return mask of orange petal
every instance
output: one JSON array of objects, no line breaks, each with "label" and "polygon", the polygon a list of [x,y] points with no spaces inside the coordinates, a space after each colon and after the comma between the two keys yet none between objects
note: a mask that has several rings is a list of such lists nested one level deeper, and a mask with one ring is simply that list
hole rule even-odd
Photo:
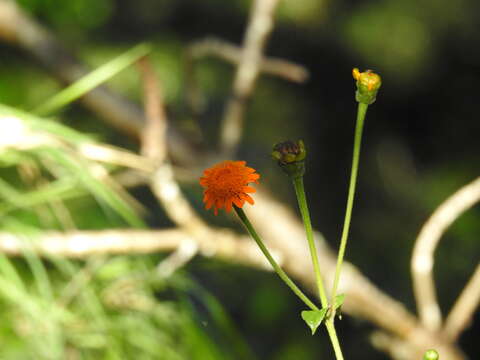
[{"label": "orange petal", "polygon": [[211,198],[209,198],[206,203],[205,207],[208,211],[212,206],[213,204],[214,206],[214,200]]},{"label": "orange petal", "polygon": [[254,204],[254,201],[248,194],[244,194],[244,199],[252,205]]},{"label": "orange petal", "polygon": [[231,212],[232,208],[232,199],[227,199],[225,203],[225,208],[227,213]]},{"label": "orange petal", "polygon": [[242,208],[244,204],[244,200],[242,199],[236,198],[238,197],[233,197],[232,200],[235,205],[240,208]]},{"label": "orange petal", "polygon": [[248,186],[245,186],[243,189],[244,192],[249,193],[255,193],[256,191],[256,189],[252,187]]}]

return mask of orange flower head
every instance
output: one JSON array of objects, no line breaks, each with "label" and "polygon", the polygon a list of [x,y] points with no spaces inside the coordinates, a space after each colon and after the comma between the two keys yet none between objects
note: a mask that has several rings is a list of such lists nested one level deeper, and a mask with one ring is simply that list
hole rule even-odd
[{"label": "orange flower head", "polygon": [[223,161],[204,171],[204,176],[200,178],[200,184],[205,188],[203,201],[207,210],[213,206],[216,216],[218,213],[218,209],[225,208],[226,212],[230,212],[233,204],[241,209],[246,201],[253,205],[254,201],[248,193],[254,193],[256,190],[248,185],[253,182],[257,183],[260,176],[255,169],[246,166],[246,161]]}]

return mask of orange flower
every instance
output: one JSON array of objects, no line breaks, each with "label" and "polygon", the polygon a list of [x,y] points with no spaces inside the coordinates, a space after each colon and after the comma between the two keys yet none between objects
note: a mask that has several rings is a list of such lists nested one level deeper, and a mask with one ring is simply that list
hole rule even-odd
[{"label": "orange flower", "polygon": [[241,209],[246,201],[253,205],[254,201],[247,193],[253,193],[257,190],[247,185],[253,182],[257,183],[260,176],[255,169],[246,166],[246,161],[223,161],[204,171],[204,176],[200,178],[200,184],[205,188],[203,201],[207,210],[213,206],[216,216],[218,213],[218,209],[224,208],[228,212],[230,212],[233,204]]}]

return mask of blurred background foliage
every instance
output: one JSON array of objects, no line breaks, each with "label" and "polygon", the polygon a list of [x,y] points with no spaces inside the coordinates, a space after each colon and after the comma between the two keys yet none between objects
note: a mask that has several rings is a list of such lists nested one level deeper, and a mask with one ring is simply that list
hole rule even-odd
[{"label": "blurred background foliage", "polygon": [[[355,264],[379,286],[414,310],[409,271],[410,250],[421,225],[440,202],[479,174],[478,81],[480,77],[480,3],[474,0],[426,1],[283,0],[277,15],[277,21],[267,53],[304,64],[312,74],[305,86],[266,76],[260,78],[246,117],[246,129],[239,156],[261,172],[264,183],[284,201],[296,207],[288,182],[269,159],[270,145],[287,137],[304,139],[309,152],[306,185],[314,223],[335,248],[340,231],[345,203],[356,105],[351,67],[372,68],[382,75],[384,84],[367,117],[358,189],[347,259]],[[202,258],[195,259],[184,270],[167,279],[152,278],[152,271],[163,255],[95,257],[84,262],[53,258],[42,261],[33,253],[20,258],[0,257],[0,358],[5,359],[249,359],[298,360],[331,357],[326,336],[311,337],[298,314],[302,306],[273,275]],[[240,44],[251,0],[69,0],[17,0],[24,9],[48,27],[86,63],[94,69],[142,41],[153,43],[152,61],[163,83],[170,121],[187,132],[192,120],[185,106],[183,54],[187,44],[211,35]],[[148,211],[141,219],[125,199],[84,172],[86,164],[54,147],[30,152],[0,154],[1,229],[29,235],[43,229],[98,229],[145,226],[158,227],[170,223],[144,187],[132,190]],[[447,311],[478,261],[479,207],[462,216],[446,234],[438,250],[435,270],[442,310]],[[0,49],[0,102],[27,111],[36,108],[63,87],[23,51],[1,44]],[[205,101],[199,124],[206,142],[212,149],[216,145],[219,121],[230,90],[233,66],[209,57],[198,62],[197,73]],[[135,150],[138,144],[116,133],[75,102],[62,110],[54,121],[65,125],[55,134],[69,144],[78,136],[88,136]],[[387,359],[367,344],[371,325],[347,316],[338,324],[347,359]],[[137,70],[130,68],[111,79],[107,84],[134,101],[142,99]],[[480,321],[478,314],[472,326],[459,341],[471,358],[480,351],[476,342]],[[195,180],[184,188],[199,208],[201,192]],[[229,216],[204,216],[220,224],[233,225]],[[28,182],[31,171],[41,174],[42,184]]]}]

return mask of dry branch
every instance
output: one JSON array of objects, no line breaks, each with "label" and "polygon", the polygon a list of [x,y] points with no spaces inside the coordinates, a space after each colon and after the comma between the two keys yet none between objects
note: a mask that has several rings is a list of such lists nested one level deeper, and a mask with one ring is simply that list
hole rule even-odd
[{"label": "dry branch", "polygon": [[164,107],[163,97],[163,93],[158,80],[148,57],[139,60],[139,67],[141,74],[144,91],[144,107],[146,118],[146,122],[141,134],[141,151],[142,155],[149,159],[154,163],[161,164],[165,161],[167,153],[166,135],[167,123],[167,119]]},{"label": "dry branch", "polygon": [[416,240],[411,261],[411,269],[414,287],[414,293],[418,311],[422,324],[428,329],[435,331],[440,329],[442,319],[437,299],[433,277],[434,253],[441,237],[448,228],[460,215],[471,207],[480,200],[480,178],[478,178],[459,190],[438,207],[422,228]]},{"label": "dry branch", "polygon": [[270,34],[273,28],[273,19],[275,10],[278,4],[279,0],[255,0],[251,9],[251,13],[245,36],[243,43],[240,61],[236,71],[233,84],[232,95],[227,104],[222,118],[221,141],[221,151],[229,157],[234,153],[242,134],[243,121],[246,102],[252,93],[260,70],[263,49]]},{"label": "dry branch", "polygon": [[[187,55],[192,60],[208,56],[214,56],[234,64],[239,65],[242,58],[243,49],[227,42],[213,37],[209,37],[200,41],[195,42],[190,45],[187,50]],[[308,70],[301,65],[275,57],[262,57],[260,60],[259,69],[261,73],[277,76],[293,82],[301,83],[307,80],[309,75]]]},{"label": "dry branch", "polygon": [[87,231],[74,231],[66,233],[58,232],[46,232],[37,234],[31,238],[21,234],[0,232],[0,248],[1,252],[8,255],[19,256],[23,255],[26,249],[35,250],[39,255],[51,257],[85,258],[94,255],[147,254],[158,252],[170,252],[175,250],[185,242],[194,241],[198,244],[200,253],[208,258],[213,256],[226,261],[266,269],[268,264],[260,255],[255,243],[246,237],[236,235],[228,230],[212,230],[204,237],[194,238],[184,231],[177,229],[155,230],[140,230],[121,229],[117,230]]},{"label": "dry branch", "polygon": [[[214,56],[234,64],[239,65],[243,55],[243,49],[227,42],[213,37],[209,37],[195,42],[186,48],[184,57],[185,83],[185,97],[190,110],[194,116],[198,116],[203,110],[204,103],[197,81],[195,70],[198,59],[208,56]],[[309,76],[308,70],[302,66],[282,59],[271,57],[261,57],[259,68],[262,73],[280,77],[293,82],[301,83],[307,80]]]},{"label": "dry branch", "polygon": [[462,331],[468,327],[472,321],[473,315],[480,302],[480,264],[479,264],[471,278],[458,298],[451,311],[447,317],[444,325],[443,332],[448,339],[453,342],[457,340]]}]

